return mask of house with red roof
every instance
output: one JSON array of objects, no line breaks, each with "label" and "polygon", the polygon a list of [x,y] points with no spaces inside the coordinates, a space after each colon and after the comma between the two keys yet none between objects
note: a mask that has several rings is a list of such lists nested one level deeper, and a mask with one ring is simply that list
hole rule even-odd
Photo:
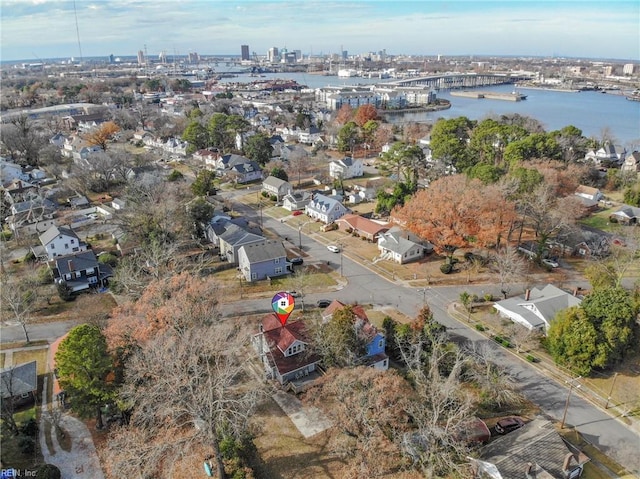
[{"label": "house with red roof", "polygon": [[320,356],[309,350],[309,340],[305,322],[301,320],[287,323],[283,326],[278,318],[273,312],[263,317],[260,323],[260,332],[253,337],[253,345],[258,351],[268,378],[277,380],[282,385],[299,380],[303,380],[316,371]]},{"label": "house with red roof", "polygon": [[390,226],[386,224],[382,224],[359,215],[353,214],[347,214],[335,221],[338,225],[339,229],[346,231],[349,233],[363,237],[370,241],[377,241],[377,238],[383,233],[389,230]]}]

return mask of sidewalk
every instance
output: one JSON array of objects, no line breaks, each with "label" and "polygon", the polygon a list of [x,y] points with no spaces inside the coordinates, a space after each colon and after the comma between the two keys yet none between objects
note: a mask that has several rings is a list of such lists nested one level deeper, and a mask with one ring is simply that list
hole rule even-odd
[{"label": "sidewalk", "polygon": [[[45,377],[43,388],[41,412],[42,411],[39,434],[42,453],[45,462],[56,465],[60,469],[62,479],[105,479],[99,460],[90,432],[84,423],[78,419],[63,411],[59,411],[59,404],[47,395],[49,377]],[[53,416],[61,412],[59,425],[71,439],[71,451],[65,451],[59,443],[53,422]],[[60,338],[50,345],[49,354],[49,366],[52,371],[55,366],[53,360],[58,346],[63,338]],[[54,376],[51,376],[55,382],[53,389],[53,398],[60,390]],[[48,429],[44,426],[47,422],[51,425]]]},{"label": "sidewalk", "polygon": [[[580,388],[574,388],[573,393],[579,395],[592,404],[611,417],[617,419],[634,432],[640,436],[640,421],[633,417],[625,416],[625,412],[620,410],[613,401],[608,401],[606,397],[603,397],[595,391],[582,383]],[[561,384],[567,383],[575,378],[558,369],[550,358],[537,354],[535,356],[537,360],[536,362],[527,361],[525,357],[508,348],[501,348],[507,353],[511,354],[535,369],[539,372],[553,379]],[[451,303],[447,311],[450,316],[460,322],[466,325],[471,325],[463,314],[456,309],[456,303]],[[475,331],[490,340],[489,330]]]}]

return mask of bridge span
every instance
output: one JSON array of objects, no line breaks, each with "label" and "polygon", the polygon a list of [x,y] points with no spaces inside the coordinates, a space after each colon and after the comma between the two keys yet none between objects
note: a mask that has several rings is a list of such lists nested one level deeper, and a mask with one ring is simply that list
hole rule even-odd
[{"label": "bridge span", "polygon": [[530,76],[523,75],[503,74],[481,74],[472,73],[468,74],[448,74],[418,77],[412,77],[386,83],[389,85],[400,87],[426,87],[437,90],[446,90],[470,88],[516,83],[521,81],[530,80]]}]

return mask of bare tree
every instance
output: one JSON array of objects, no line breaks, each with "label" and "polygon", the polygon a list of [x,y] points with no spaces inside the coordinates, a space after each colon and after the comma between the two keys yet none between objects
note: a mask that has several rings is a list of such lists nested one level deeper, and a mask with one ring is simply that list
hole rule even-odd
[{"label": "bare tree", "polygon": [[[444,335],[437,335],[429,339],[401,345],[401,355],[407,367],[407,372],[416,392],[417,400],[408,405],[408,410],[416,426],[416,431],[405,436],[403,443],[404,452],[413,459],[427,477],[442,477],[454,472],[463,475],[466,469],[465,458],[469,452],[469,446],[461,436],[465,425],[473,416],[472,399],[461,384],[462,371],[467,359],[458,348],[446,342]],[[424,356],[428,357],[428,363],[424,364]]]},{"label": "bare tree", "polygon": [[492,269],[496,277],[500,284],[500,290],[505,300],[511,289],[511,284],[523,277],[526,265],[524,261],[515,248],[508,245],[505,248],[497,250],[493,256],[491,263]]},{"label": "bare tree", "polygon": [[0,295],[2,299],[3,309],[10,312],[13,319],[22,327],[25,337],[26,343],[30,342],[27,326],[32,320],[32,315],[37,299],[37,288],[38,280],[33,276],[29,276],[23,279],[19,279],[14,277],[9,277],[8,273],[2,274],[2,285]]},{"label": "bare tree", "polygon": [[[197,446],[206,446],[212,450],[218,478],[227,478],[220,443],[226,438],[241,439],[247,430],[249,417],[257,405],[262,393],[261,385],[248,384],[243,365],[241,350],[246,340],[229,321],[180,331],[169,330],[145,344],[127,361],[126,380],[122,393],[123,400],[131,407],[132,413],[128,427],[139,440],[128,443],[127,457],[123,458],[109,445],[114,468],[125,478],[134,474],[143,478],[152,471],[157,474],[158,462],[131,462],[131,452],[136,451],[141,457],[154,458],[180,455]],[[156,439],[148,442],[153,435]]]}]

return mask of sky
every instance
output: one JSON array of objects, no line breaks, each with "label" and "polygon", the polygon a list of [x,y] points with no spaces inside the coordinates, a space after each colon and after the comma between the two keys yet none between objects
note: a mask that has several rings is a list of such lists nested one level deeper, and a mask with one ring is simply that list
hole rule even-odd
[{"label": "sky", "polygon": [[249,50],[263,57],[271,46],[316,55],[348,51],[350,55],[386,50],[389,55],[509,55],[522,56],[604,58],[640,61],[640,1],[580,0],[537,1],[533,0],[462,1],[400,0],[113,0],[34,0],[0,0],[0,61],[57,58],[136,55],[137,51],[146,49],[149,55],[156,56],[164,50],[168,56],[197,52],[202,55],[239,55],[241,44],[249,44]]}]

